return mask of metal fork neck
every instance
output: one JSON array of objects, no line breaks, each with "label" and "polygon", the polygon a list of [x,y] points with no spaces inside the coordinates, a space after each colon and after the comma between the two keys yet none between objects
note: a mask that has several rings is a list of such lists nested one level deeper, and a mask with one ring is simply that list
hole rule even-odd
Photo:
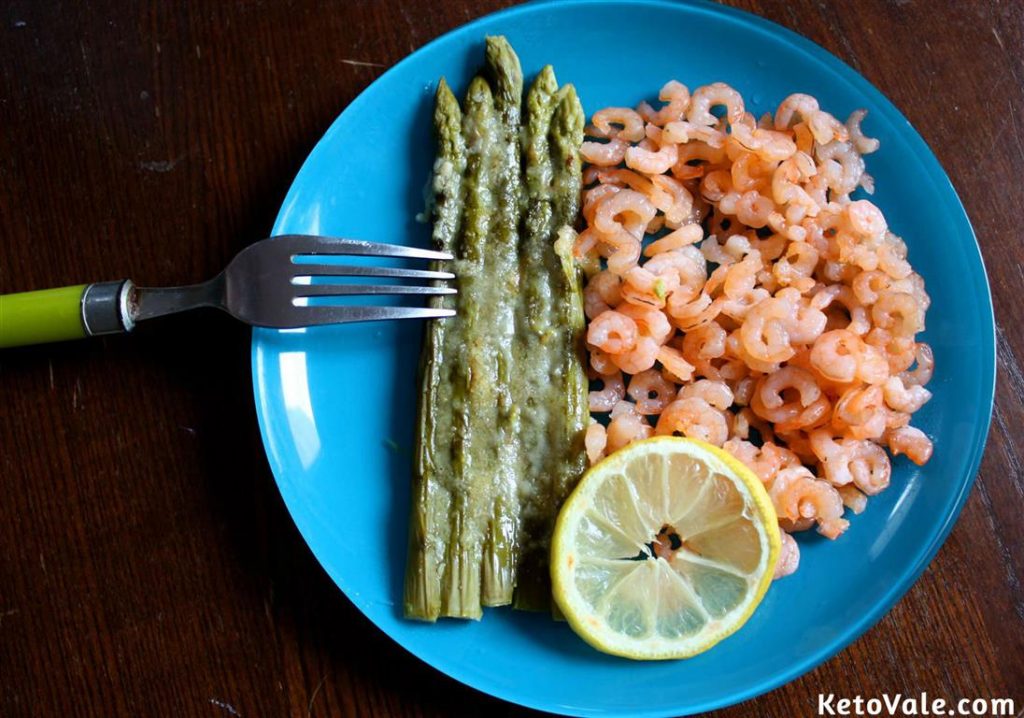
[{"label": "metal fork neck", "polygon": [[127,306],[132,321],[141,321],[202,307],[210,307],[224,309],[224,296],[225,288],[224,275],[220,274],[207,282],[179,287],[157,288],[132,287],[130,291]]}]

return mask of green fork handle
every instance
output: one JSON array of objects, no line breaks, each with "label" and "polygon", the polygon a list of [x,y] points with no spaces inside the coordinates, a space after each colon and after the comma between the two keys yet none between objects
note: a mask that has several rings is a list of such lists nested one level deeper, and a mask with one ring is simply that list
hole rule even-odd
[{"label": "green fork handle", "polygon": [[0,348],[39,344],[130,331],[133,325],[128,306],[133,286],[129,279],[121,281],[79,285],[29,292],[0,295]]}]

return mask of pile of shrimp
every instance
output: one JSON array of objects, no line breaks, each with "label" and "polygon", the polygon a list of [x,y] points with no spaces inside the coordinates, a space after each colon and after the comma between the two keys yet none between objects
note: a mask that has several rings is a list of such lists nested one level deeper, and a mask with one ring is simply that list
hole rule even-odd
[{"label": "pile of shrimp", "polygon": [[629,443],[653,435],[686,435],[722,447],[751,468],[765,484],[781,522],[783,549],[775,577],[796,571],[800,553],[790,533],[811,528],[834,540],[849,527],[843,511],[862,512],[869,497],[888,487],[891,471],[888,451],[922,465],[932,456],[932,441],[909,420],[928,401],[933,362],[930,346],[917,340],[930,301],[921,278],[908,263],[906,245],[890,231],[882,213],[870,200],[850,198],[855,189],[874,192],[863,158],[880,144],[862,133],[863,109],[842,123],[806,94],[792,94],[772,113],[755,120],[737,90],[718,82],[694,90],[672,80],[658,94],[664,106],[610,107],[594,114],[581,150],[585,162],[583,210],[585,225],[573,249],[589,279],[584,293],[591,378],[599,389],[590,392],[590,413],[608,415],[606,424],[593,421],[585,436],[591,463]]}]

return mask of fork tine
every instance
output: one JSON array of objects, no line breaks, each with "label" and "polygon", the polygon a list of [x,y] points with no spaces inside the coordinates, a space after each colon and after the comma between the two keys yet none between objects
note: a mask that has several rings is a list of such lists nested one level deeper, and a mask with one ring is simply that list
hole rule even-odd
[{"label": "fork tine", "polygon": [[285,235],[275,238],[275,242],[287,242],[290,250],[295,254],[322,255],[349,255],[448,260],[454,257],[449,253],[398,245],[370,242],[361,240],[310,235]]},{"label": "fork tine", "polygon": [[446,295],[457,294],[457,289],[449,287],[386,285],[344,284],[337,285],[295,285],[295,297],[318,297],[356,295]]},{"label": "fork tine", "polygon": [[340,265],[308,264],[295,263],[293,276],[366,276],[396,278],[423,279],[454,279],[455,275],[450,272],[384,267]]},{"label": "fork tine", "polygon": [[345,306],[309,306],[294,308],[295,321],[286,326],[295,327],[399,319],[421,319],[451,317],[455,315],[455,310],[426,307]]}]

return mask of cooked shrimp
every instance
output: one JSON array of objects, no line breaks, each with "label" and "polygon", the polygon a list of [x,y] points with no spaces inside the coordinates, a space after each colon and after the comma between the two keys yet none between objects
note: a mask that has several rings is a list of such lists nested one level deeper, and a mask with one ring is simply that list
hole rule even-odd
[{"label": "cooked shrimp", "polygon": [[649,244],[644,250],[644,256],[651,257],[667,251],[681,248],[699,242],[703,237],[703,230],[699,224],[689,224],[681,227]]},{"label": "cooked shrimp", "polygon": [[855,485],[864,493],[870,496],[879,493],[889,485],[891,473],[891,463],[883,448],[871,441],[860,441],[853,453],[849,467]]},{"label": "cooked shrimp", "polygon": [[726,133],[716,127],[696,125],[686,121],[673,121],[664,125],[661,135],[662,141],[676,143],[690,143],[696,141],[703,142],[713,148],[724,148],[727,137]]},{"label": "cooked shrimp", "polygon": [[880,350],[885,356],[890,365],[891,373],[897,374],[910,368],[916,360],[917,346],[913,336],[902,335],[876,326],[865,337],[865,341]]},{"label": "cooked shrimp", "polygon": [[610,355],[598,348],[589,345],[590,365],[594,372],[599,376],[608,376],[614,374],[620,370],[618,368],[611,359]]},{"label": "cooked shrimp", "polygon": [[776,170],[772,178],[771,189],[772,196],[775,202],[780,205],[788,205],[793,209],[799,209],[798,213],[791,215],[787,209],[786,219],[791,222],[798,222],[806,216],[814,217],[821,211],[819,206],[800,184],[810,178],[816,171],[812,160],[805,154],[798,152],[791,157],[783,161]]},{"label": "cooked shrimp", "polygon": [[774,116],[774,128],[780,131],[789,129],[794,122],[806,122],[812,115],[820,110],[819,103],[814,97],[800,93],[794,93],[785,98],[779,105]]},{"label": "cooked shrimp", "polygon": [[878,267],[895,280],[907,279],[913,272],[912,268],[906,258],[906,249],[901,240],[891,233],[887,233],[883,244],[877,249],[878,259]]},{"label": "cooked shrimp", "polygon": [[869,306],[877,300],[880,293],[890,288],[893,281],[891,277],[879,270],[862,271],[855,276],[852,282],[852,289],[858,301],[865,306]]},{"label": "cooked shrimp", "polygon": [[601,381],[603,385],[601,390],[593,390],[589,392],[589,410],[593,413],[609,412],[618,402],[622,401],[625,395],[625,386],[621,372],[616,371],[614,374],[602,376],[600,375],[596,378]]},{"label": "cooked shrimp", "polygon": [[633,442],[648,438],[652,435],[653,429],[640,415],[634,412],[624,412],[612,417],[607,429],[607,442],[606,449],[609,454]]},{"label": "cooked shrimp", "polygon": [[755,190],[748,190],[741,195],[735,204],[735,214],[740,222],[752,228],[762,228],[768,224],[769,218],[775,210],[775,204],[769,197],[763,196]]},{"label": "cooked shrimp", "polygon": [[870,316],[868,311],[859,301],[853,291],[849,286],[838,284],[833,284],[819,288],[811,298],[810,305],[816,309],[826,311],[835,303],[839,304],[849,317],[844,327],[858,336],[865,335],[871,328]]},{"label": "cooked shrimp", "polygon": [[868,385],[851,388],[845,391],[835,405],[833,424],[842,429],[855,439],[879,439],[886,429],[886,416],[882,387]]},{"label": "cooked shrimp", "polygon": [[886,221],[881,211],[874,204],[867,200],[857,200],[845,206],[843,211],[851,229],[861,239],[870,240],[883,237],[888,228]]},{"label": "cooked shrimp", "polygon": [[836,140],[818,146],[816,150],[816,156],[821,163],[820,167],[828,182],[829,188],[841,197],[845,197],[856,189],[862,178],[865,170],[864,160],[849,143]]},{"label": "cooked shrimp", "polygon": [[648,198],[635,190],[624,189],[600,200],[593,215],[592,224],[596,230],[605,235],[612,235],[623,229],[638,240],[642,238],[646,227],[657,211]]},{"label": "cooked shrimp", "polygon": [[914,360],[917,366],[912,370],[906,370],[901,372],[900,377],[907,386],[911,385],[924,386],[930,381],[934,370],[934,357],[930,345],[923,343],[917,343],[914,348]]},{"label": "cooked shrimp", "polygon": [[727,268],[723,285],[724,295],[734,300],[748,295],[754,291],[758,273],[764,268],[759,252],[752,250],[740,261]]},{"label": "cooked shrimp", "polygon": [[608,271],[618,274],[623,274],[636,264],[641,252],[641,241],[631,233],[622,229],[618,229],[611,234],[601,235],[599,249],[602,255],[606,257]]},{"label": "cooked shrimp", "polygon": [[890,375],[889,363],[881,351],[869,344],[863,343],[861,353],[858,358],[856,378],[868,384],[877,385],[884,384]]},{"label": "cooked shrimp", "polygon": [[892,376],[883,384],[884,399],[886,404],[894,410],[911,414],[919,410],[932,396],[931,392],[922,386],[911,384],[906,386],[901,376]]},{"label": "cooked shrimp", "polygon": [[770,296],[769,291],[761,287],[757,287],[748,292],[739,295],[734,297],[720,297],[722,314],[741,323],[752,309]]},{"label": "cooked shrimp", "polygon": [[796,392],[797,397],[791,401],[798,402],[801,407],[809,406],[821,396],[821,390],[810,373],[797,367],[787,366],[761,379],[755,394],[759,399],[762,406],[768,409],[780,409],[792,403],[784,400],[783,393],[791,390]]},{"label": "cooked shrimp", "polygon": [[820,111],[808,118],[807,124],[817,143],[824,144],[833,141],[838,141],[845,142],[850,138],[846,127],[841,122],[828,112]]},{"label": "cooked shrimp", "polygon": [[876,326],[890,331],[899,336],[911,336],[924,329],[923,313],[912,295],[900,292],[886,291],[881,293],[871,309],[871,316]]},{"label": "cooked shrimp", "polygon": [[646,149],[640,146],[629,147],[625,152],[624,158],[627,166],[632,169],[654,175],[658,175],[666,172],[678,162],[678,147],[674,144],[665,144],[656,150]]},{"label": "cooked shrimp", "polygon": [[774,572],[773,576],[773,580],[778,579],[793,574],[799,566],[800,556],[799,546],[790,534],[781,530],[781,548]]},{"label": "cooked shrimp", "polygon": [[615,310],[606,310],[593,319],[590,323],[587,331],[587,341],[589,345],[606,352],[611,355],[620,355],[635,348],[639,337],[639,332],[636,322],[629,317]]},{"label": "cooked shrimp", "polygon": [[771,362],[761,360],[751,355],[747,352],[740,336],[740,330],[736,329],[729,333],[726,341],[727,353],[728,357],[734,357],[747,365],[751,371],[758,372],[762,374],[770,374],[780,369],[781,361]]},{"label": "cooked shrimp", "polygon": [[930,458],[933,452],[933,445],[931,439],[920,430],[909,426],[905,426],[888,431],[885,438],[887,445],[894,456],[904,454],[912,461],[919,466],[925,464]]},{"label": "cooked shrimp", "polygon": [[657,309],[649,306],[625,303],[618,307],[617,311],[634,321],[642,337],[651,337],[659,346],[665,343],[673,332],[673,328],[665,314]]},{"label": "cooked shrimp", "polygon": [[687,87],[675,80],[671,80],[662,87],[659,93],[659,100],[667,104],[657,111],[648,116],[648,122],[657,126],[662,127],[671,122],[678,121],[685,115],[690,101],[690,93]]},{"label": "cooked shrimp", "polygon": [[613,167],[622,162],[630,145],[622,140],[618,139],[613,139],[605,143],[585,141],[580,146],[580,155],[583,160],[593,165],[604,167]]},{"label": "cooked shrimp", "polygon": [[865,510],[867,503],[867,496],[854,486],[849,484],[836,488],[845,506],[851,510],[854,514],[860,514]]},{"label": "cooked shrimp", "polygon": [[692,194],[679,180],[667,175],[658,174],[651,177],[652,184],[660,193],[657,201],[652,197],[658,210],[664,212],[664,221],[670,227],[679,227],[686,222],[695,219],[693,211],[694,199]]},{"label": "cooked shrimp", "polygon": [[691,301],[698,297],[707,280],[706,263],[700,252],[692,246],[686,246],[677,249],[660,252],[647,261],[643,268],[667,281],[669,301],[676,305]]},{"label": "cooked shrimp", "polygon": [[658,204],[666,204],[672,199],[662,190],[658,189],[650,179],[631,170],[620,168],[604,169],[598,173],[597,178],[603,184],[612,184],[637,191],[645,196],[658,208]]},{"label": "cooked shrimp", "polygon": [[726,352],[727,332],[716,322],[710,322],[686,333],[683,339],[682,348],[683,354],[691,359],[710,359],[722,357]]},{"label": "cooked shrimp", "polygon": [[714,147],[703,141],[691,141],[679,146],[677,163],[672,169],[673,176],[681,180],[688,179],[695,176],[700,178],[701,174],[691,175],[688,170],[700,169],[700,167],[693,167],[687,164],[694,161],[712,164],[718,164],[725,160],[726,156],[724,148],[720,147]]},{"label": "cooked shrimp", "polygon": [[[588,133],[594,136],[603,138],[624,140],[630,142],[638,142],[644,138],[644,119],[633,109],[622,107],[609,107],[594,113],[592,120],[593,126]],[[622,127],[612,127],[617,125]]]},{"label": "cooked shrimp", "polygon": [[592,465],[598,462],[605,454],[605,450],[607,443],[607,435],[605,427],[600,423],[592,421],[585,432],[584,443],[589,463]]},{"label": "cooked shrimp", "polygon": [[659,350],[656,358],[662,365],[672,376],[674,381],[680,383],[688,381],[692,378],[695,367],[687,361],[679,350],[673,347],[667,346],[662,346]]},{"label": "cooked shrimp", "polygon": [[674,294],[669,297],[666,309],[670,317],[678,328],[684,331],[689,331],[715,319],[721,313],[723,303],[719,300],[713,300],[706,294],[702,294],[692,301],[678,301],[678,297]]},{"label": "cooked shrimp", "polygon": [[759,377],[747,373],[747,375],[734,381],[732,388],[734,395],[734,404],[744,407],[747,407],[753,394]]},{"label": "cooked shrimp", "polygon": [[744,349],[755,358],[767,362],[780,362],[792,357],[795,352],[791,345],[788,328],[793,309],[790,303],[774,298],[764,300],[749,311],[744,322],[739,329]]},{"label": "cooked shrimp", "polygon": [[879,140],[867,137],[863,133],[860,125],[867,114],[867,110],[859,109],[852,112],[846,123],[846,127],[848,131],[850,140],[856,151],[863,155],[872,153],[878,150],[880,144]]},{"label": "cooked shrimp", "polygon": [[622,300],[622,293],[621,289],[622,281],[619,276],[607,271],[601,271],[590,278],[584,290],[584,308],[587,318],[593,320],[601,313],[617,306]]},{"label": "cooked shrimp", "polygon": [[723,444],[722,448],[753,471],[754,469],[753,464],[757,459],[760,452],[760,449],[752,443],[740,437],[732,436]]},{"label": "cooked shrimp", "polygon": [[864,342],[854,333],[844,329],[839,329],[823,333],[813,344],[810,355],[810,363],[817,372],[829,380],[839,383],[850,383],[856,378],[859,359],[864,350]]},{"label": "cooked shrimp", "polygon": [[[827,322],[827,318],[825,314],[811,305],[804,299],[798,295],[791,301],[795,311],[790,315],[787,327],[790,340],[793,344],[809,344],[815,341],[825,329]],[[788,291],[798,292],[795,288],[790,287],[776,292],[776,298]]]},{"label": "cooked shrimp", "polygon": [[798,456],[787,448],[778,445],[766,438],[756,459],[751,466],[752,469],[767,486],[771,483],[780,470],[802,466]]},{"label": "cooked shrimp", "polygon": [[772,272],[779,283],[783,287],[792,285],[801,291],[807,291],[815,285],[812,275],[819,259],[819,253],[811,244],[804,242],[792,242],[787,248],[785,255],[778,260],[772,267]]},{"label": "cooked shrimp", "polygon": [[678,432],[685,436],[702,440],[719,447],[728,439],[728,425],[723,412],[713,407],[703,399],[698,396],[674,400],[661,413],[654,432],[659,435],[671,435]]},{"label": "cooked shrimp", "polygon": [[[774,423],[777,431],[784,432],[816,426],[827,420],[831,405],[827,398],[822,394],[812,375],[805,370],[794,366],[787,366],[762,378],[758,383],[751,397],[750,407],[756,416]],[[796,396],[786,401],[782,392],[791,393],[795,392]]]},{"label": "cooked shrimp", "polygon": [[816,478],[805,466],[782,469],[777,473],[768,490],[779,517],[793,521],[804,519],[812,519],[818,523],[818,531],[824,536],[835,539],[848,528],[848,521],[842,519],[843,509],[842,501],[837,491],[827,483]]},{"label": "cooked shrimp", "polygon": [[669,403],[675,399],[676,389],[674,384],[664,378],[660,372],[654,369],[650,369],[634,376],[630,379],[628,393],[635,403],[638,413],[645,415],[653,415],[660,414]]},{"label": "cooked shrimp", "polygon": [[634,348],[625,352],[612,355],[612,360],[622,371],[632,374],[636,374],[653,367],[661,349],[660,343],[648,336],[640,336]]},{"label": "cooked shrimp", "polygon": [[741,120],[744,110],[744,101],[738,92],[726,84],[718,82],[697,88],[692,95],[686,116],[687,120],[692,124],[697,125],[712,126],[717,124],[718,120],[711,112],[711,108],[717,106],[724,106],[726,110],[726,118],[729,123],[735,123]]},{"label": "cooked shrimp", "polygon": [[664,308],[668,294],[675,290],[678,285],[678,278],[672,275],[666,276],[656,275],[645,267],[633,266],[625,272],[622,278],[621,296],[629,303],[639,305],[646,305],[659,309]]},{"label": "cooked shrimp", "polygon": [[841,486],[851,483],[853,479],[850,470],[850,463],[853,459],[854,444],[848,440],[837,441],[832,430],[827,428],[820,428],[810,432],[808,436],[810,446],[813,452],[820,462],[825,478],[834,486]]},{"label": "cooked shrimp", "polygon": [[734,399],[733,393],[725,382],[702,379],[684,386],[678,391],[678,399],[684,399],[695,397],[702,399],[711,406],[723,411],[732,406]]},{"label": "cooked shrimp", "polygon": [[[602,183],[584,192],[583,201],[581,211],[585,220],[588,225],[593,225],[596,212],[601,203],[610,196],[619,193],[623,188],[621,185],[612,183]],[[600,177],[605,171],[603,170],[598,176]]]}]

